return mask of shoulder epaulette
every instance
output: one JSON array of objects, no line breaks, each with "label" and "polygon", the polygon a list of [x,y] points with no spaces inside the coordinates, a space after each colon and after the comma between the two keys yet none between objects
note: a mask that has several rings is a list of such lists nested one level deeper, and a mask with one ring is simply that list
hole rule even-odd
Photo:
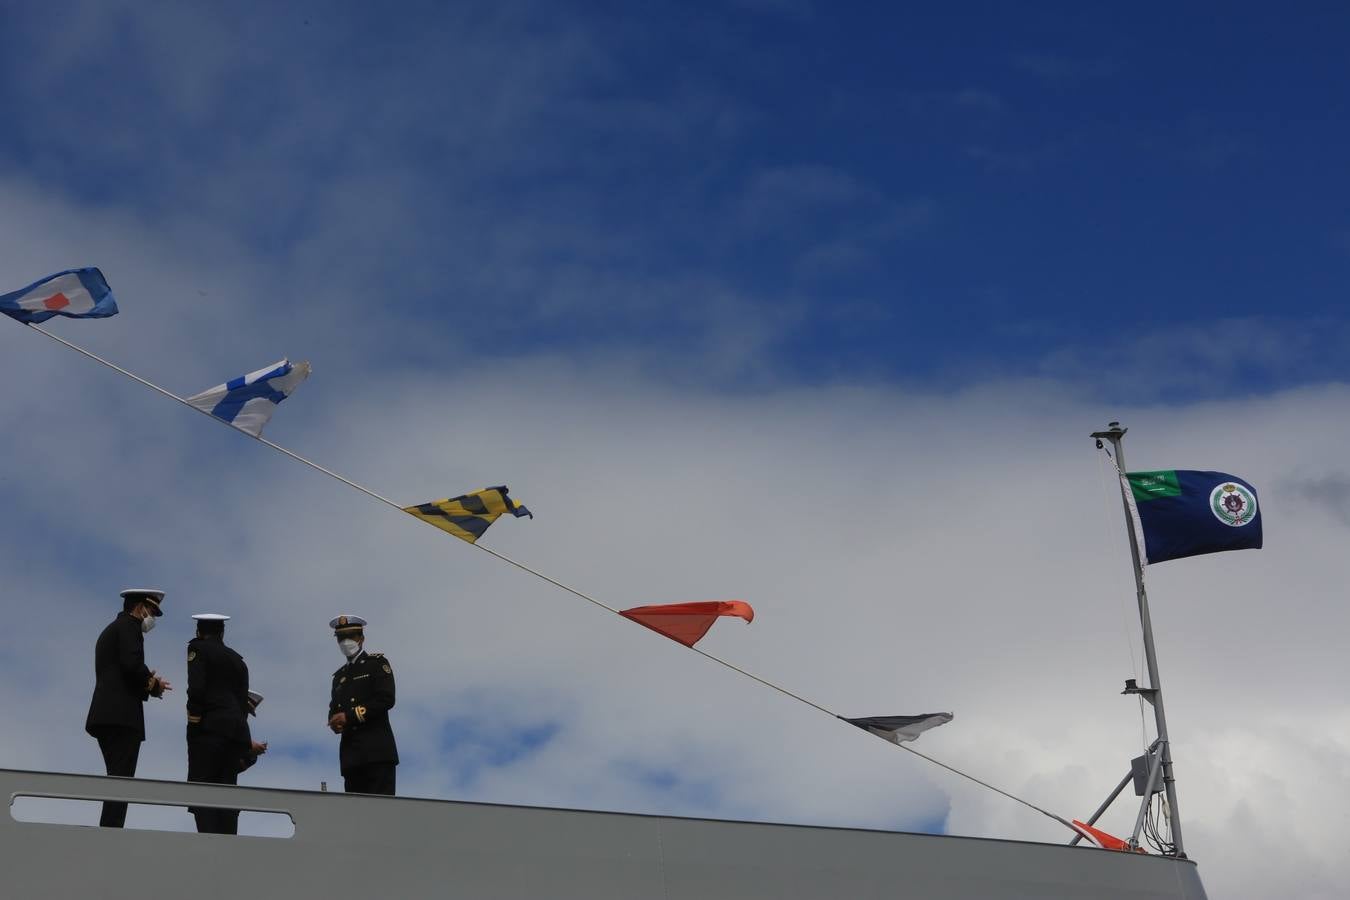
[{"label": "shoulder epaulette", "polygon": [[386,655],[381,652],[368,652],[367,656],[375,658],[382,658]]}]

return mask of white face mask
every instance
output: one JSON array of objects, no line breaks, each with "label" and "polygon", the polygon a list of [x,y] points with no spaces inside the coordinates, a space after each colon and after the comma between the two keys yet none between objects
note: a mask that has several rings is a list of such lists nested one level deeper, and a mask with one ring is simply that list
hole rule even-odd
[{"label": "white face mask", "polygon": [[143,634],[148,633],[156,626],[156,618],[148,613],[141,619],[141,629]]},{"label": "white face mask", "polygon": [[344,656],[350,660],[359,653],[360,645],[356,640],[348,639],[344,639],[337,642],[339,647]]}]

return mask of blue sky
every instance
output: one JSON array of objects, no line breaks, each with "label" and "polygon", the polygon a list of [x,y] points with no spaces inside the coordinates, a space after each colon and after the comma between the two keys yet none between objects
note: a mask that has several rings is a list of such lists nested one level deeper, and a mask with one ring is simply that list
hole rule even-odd
[{"label": "blue sky", "polygon": [[[1341,55],[1350,21],[1333,3],[1293,11],[1226,7],[1113,11],[1069,5],[960,4],[937,10],[816,7],[808,3],[494,4],[491,9],[408,4],[395,17],[369,7],[316,4],[212,13],[209,8],[29,7],[10,13],[0,108],[23,125],[0,141],[0,163],[88,203],[130,208],[146,219],[208,220],[260,257],[277,259],[311,282],[380,287],[387,313],[416,320],[429,340],[403,341],[404,352],[421,362],[436,356],[428,320],[511,353],[629,353],[668,376],[733,388],[860,379],[962,383],[989,376],[1082,377],[1108,399],[1215,397],[1342,376],[1346,332],[1342,287],[1350,266],[1350,223],[1344,209],[1347,94]],[[57,32],[66,36],[37,66],[23,50]]]},{"label": "blue sky", "polygon": [[[754,624],[723,623],[700,646],[848,716],[956,711],[920,748],[1059,813],[1088,815],[1145,742],[1120,680],[1141,673],[1119,509],[1087,433],[1116,418],[1128,424],[1131,467],[1223,469],[1257,485],[1266,521],[1266,549],[1170,563],[1149,572],[1190,839],[1215,896],[1338,896],[1350,874],[1325,797],[1350,773],[1343,555],[1350,473],[1344,461],[1350,257],[1345,63],[1350,14],[1335,5],[1094,9],[1080,4],[962,4],[933,9],[747,0],[714,4],[318,4],[6,4],[0,38],[0,171],[0,288],[13,289],[71,265],[100,265],[121,303],[119,317],[50,327],[183,395],[290,355],[315,371],[269,426],[267,436],[406,504],[506,482],[537,518],[499,522],[484,541],[614,605],[742,598],[756,606]],[[148,640],[151,661],[179,679],[191,611],[223,611],[267,705],[257,729],[276,749],[246,780],[277,788],[339,783],[332,737],[322,728],[329,674],[340,662],[325,622],[342,611],[364,615],[399,676],[400,789],[409,795],[1062,840],[1033,816],[530,579],[13,326],[1,328],[0,455],[42,464],[0,474],[0,602],[19,630],[0,666],[0,700],[22,720],[0,737],[4,765],[96,771],[98,755],[79,727],[89,690],[85,659],[120,587],[156,583],[171,611]],[[150,707],[142,775],[182,778],[181,695]],[[1227,853],[1236,832],[1287,863],[1275,868]],[[1120,808],[1107,827],[1128,832],[1134,812]]]}]

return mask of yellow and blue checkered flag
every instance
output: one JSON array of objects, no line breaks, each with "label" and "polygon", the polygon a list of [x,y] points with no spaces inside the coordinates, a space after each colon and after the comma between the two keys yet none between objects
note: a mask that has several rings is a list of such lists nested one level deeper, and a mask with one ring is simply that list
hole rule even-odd
[{"label": "yellow and blue checkered flag", "polygon": [[533,517],[530,511],[510,498],[506,485],[487,488],[457,497],[402,508],[408,513],[453,535],[470,543],[475,543],[495,520],[503,514],[510,513],[516,517]]}]

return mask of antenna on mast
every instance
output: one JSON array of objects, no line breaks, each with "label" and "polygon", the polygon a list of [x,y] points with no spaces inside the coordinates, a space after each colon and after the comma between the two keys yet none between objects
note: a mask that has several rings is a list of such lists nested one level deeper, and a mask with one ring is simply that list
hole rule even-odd
[{"label": "antenna on mast", "polygon": [[1125,694],[1138,694],[1152,705],[1155,717],[1157,739],[1141,759],[1136,760],[1132,774],[1126,777],[1088,823],[1093,823],[1132,779],[1135,783],[1136,792],[1144,795],[1130,840],[1131,847],[1138,847],[1140,833],[1161,776],[1174,855],[1185,857],[1157,657],[1141,561],[1139,541],[1129,509],[1129,499],[1125,492],[1129,489],[1122,446],[1127,429],[1118,422],[1109,422],[1107,430],[1091,433],[1099,449],[1109,442],[1121,482],[1121,496],[1131,553],[1149,682],[1147,687],[1138,687],[1133,678],[1126,682]]}]

